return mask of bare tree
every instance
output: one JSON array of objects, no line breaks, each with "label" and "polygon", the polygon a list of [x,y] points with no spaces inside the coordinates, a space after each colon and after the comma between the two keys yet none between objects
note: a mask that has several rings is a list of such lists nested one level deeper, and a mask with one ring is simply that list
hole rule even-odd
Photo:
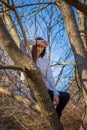
[{"label": "bare tree", "polygon": [[[73,48],[73,53],[74,53],[77,66],[77,70],[78,70],[79,77],[81,84],[83,94],[85,102],[86,107],[87,105],[87,82],[86,78],[87,72],[87,63],[86,63],[87,61],[86,56],[87,58],[87,54],[86,52],[81,38],[80,35],[76,22],[74,14],[71,8],[72,7],[68,5],[65,1],[61,0],[62,1],[57,2],[59,1],[56,1],[58,6],[60,9],[62,13],[66,27],[67,32],[71,42],[72,50]],[[85,106],[85,112],[84,112],[85,114],[83,119],[83,123],[82,126],[83,130],[85,130],[87,127],[87,109]]]},{"label": "bare tree", "polygon": [[[39,71],[33,62],[31,58],[24,55],[16,45],[11,37],[8,32],[3,22],[1,16],[0,18],[0,41],[3,45],[5,49],[8,53],[9,55],[15,63],[16,64],[23,67],[24,68],[27,79],[32,88],[32,89],[34,92],[36,98],[38,102],[39,106],[41,110],[41,112],[44,118],[48,123],[48,128],[47,126],[46,130],[50,129],[51,130],[59,130],[57,129],[62,130],[63,128],[61,126],[60,121],[59,121],[56,113],[49,96],[47,92],[46,87],[44,87],[44,83],[42,79],[42,77]],[[45,93],[45,97],[44,95]]]},{"label": "bare tree", "polygon": [[[87,65],[86,60],[87,62],[87,56],[83,41],[82,41],[79,30],[76,23],[75,17],[70,5],[68,4],[72,4],[67,0],[66,1],[60,0],[61,1],[56,0],[56,3],[61,12],[63,16],[63,18],[66,28],[71,44],[72,48],[75,58],[78,72],[80,81],[81,82],[82,90],[85,102],[86,107],[87,105],[87,83],[86,79],[87,71]],[[48,107],[52,105],[49,101],[49,106],[47,105],[46,107],[44,104],[47,99],[49,99],[47,94],[46,92],[45,100],[42,96],[46,90],[42,93],[40,88],[37,87],[37,90],[34,89],[35,85],[38,86],[42,86],[42,89],[44,89],[44,84],[43,82],[40,74],[37,73],[39,73],[36,67],[30,57],[28,58],[20,51],[19,50],[15,45],[16,44],[11,44],[14,43],[8,35],[5,35],[8,37],[4,37],[4,34],[6,34],[8,33],[3,30],[3,32],[0,33],[1,36],[3,33],[4,40],[6,38],[8,39],[9,37],[9,40],[3,41],[2,37],[1,39],[0,37],[1,41],[1,42],[4,46],[6,51],[8,52],[10,56],[14,61],[14,62],[20,66],[22,65],[25,71],[26,75],[27,79],[28,77],[29,84],[31,84],[33,91],[34,91],[38,101],[39,101],[39,105],[43,112],[44,114],[45,112],[44,116],[46,116],[46,120],[47,120],[52,123],[52,128],[49,129],[53,129],[53,128],[56,130],[57,127],[55,128],[54,125],[57,126],[57,123],[56,121],[54,124],[54,117],[46,115],[45,110],[47,113],[54,112],[54,110],[52,106],[52,111],[50,110],[51,111],[47,110],[50,108]],[[81,129],[85,130],[87,127],[87,109],[85,106],[85,115],[83,117],[83,122],[82,127]],[[80,6],[76,3],[80,1],[75,0],[73,5],[78,9],[82,11],[84,10],[80,9],[80,8],[85,6],[86,7],[86,5],[80,2]],[[1,18],[1,21],[2,29],[4,29],[5,29],[3,24]],[[6,44],[7,44],[11,45],[7,47]],[[6,41],[9,41],[9,43],[6,43]],[[48,108],[44,110],[44,107]],[[69,1],[71,2],[73,0]],[[38,96],[39,94],[40,96],[40,97]],[[59,129],[61,129],[60,126]],[[28,76],[30,75],[31,77]],[[86,8],[84,9],[86,10]],[[20,64],[19,62],[20,60]]]}]

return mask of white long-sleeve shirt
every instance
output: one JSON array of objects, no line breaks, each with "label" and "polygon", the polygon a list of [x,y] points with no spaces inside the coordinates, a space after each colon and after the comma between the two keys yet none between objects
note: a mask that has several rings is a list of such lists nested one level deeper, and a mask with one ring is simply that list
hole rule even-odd
[{"label": "white long-sleeve shirt", "polygon": [[39,68],[42,73],[43,80],[47,88],[48,89],[52,90],[54,94],[55,95],[59,95],[58,91],[56,90],[54,77],[53,76],[51,68],[47,59],[45,58],[38,58],[36,62],[37,67]]}]

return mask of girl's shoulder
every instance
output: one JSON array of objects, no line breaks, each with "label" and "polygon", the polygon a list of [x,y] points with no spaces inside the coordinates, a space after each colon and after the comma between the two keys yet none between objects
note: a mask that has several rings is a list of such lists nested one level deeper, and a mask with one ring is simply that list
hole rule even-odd
[{"label": "girl's shoulder", "polygon": [[49,62],[47,58],[43,57],[38,59],[37,58],[37,63],[44,64],[47,66],[49,65]]},{"label": "girl's shoulder", "polygon": [[40,58],[44,61],[48,62],[48,59],[45,57]]}]

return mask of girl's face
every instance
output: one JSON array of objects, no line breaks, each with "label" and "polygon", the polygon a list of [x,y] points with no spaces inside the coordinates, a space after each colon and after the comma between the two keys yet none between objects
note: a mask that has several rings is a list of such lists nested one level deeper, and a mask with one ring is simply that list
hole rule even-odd
[{"label": "girl's face", "polygon": [[39,57],[42,53],[44,50],[44,46],[40,45],[37,45],[37,56]]}]

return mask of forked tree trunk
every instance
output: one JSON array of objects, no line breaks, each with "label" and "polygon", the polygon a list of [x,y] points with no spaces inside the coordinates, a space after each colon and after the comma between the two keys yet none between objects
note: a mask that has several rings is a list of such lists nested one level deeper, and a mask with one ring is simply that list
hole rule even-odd
[{"label": "forked tree trunk", "polygon": [[56,0],[56,2],[58,6],[59,7],[63,17],[67,32],[70,39],[71,44],[75,58],[77,66],[77,70],[78,70],[79,77],[81,84],[83,94],[85,102],[85,106],[86,106],[85,110],[84,114],[85,113],[82,126],[82,129],[85,130],[87,129],[87,56],[82,40],[77,26],[74,14],[72,9],[70,5],[69,5],[63,0]]},{"label": "forked tree trunk", "polygon": [[0,18],[0,42],[3,46],[11,58],[15,63],[16,64],[23,67],[25,69],[26,73],[25,73],[29,83],[31,86],[34,93],[39,106],[41,110],[41,112],[45,121],[47,121],[47,127],[43,128],[40,129],[42,130],[63,130],[63,129],[60,122],[58,118],[55,110],[48,94],[44,83],[42,79],[42,77],[39,71],[33,62],[31,58],[24,55],[19,48],[18,48],[9,34],[3,22],[1,16]]}]

